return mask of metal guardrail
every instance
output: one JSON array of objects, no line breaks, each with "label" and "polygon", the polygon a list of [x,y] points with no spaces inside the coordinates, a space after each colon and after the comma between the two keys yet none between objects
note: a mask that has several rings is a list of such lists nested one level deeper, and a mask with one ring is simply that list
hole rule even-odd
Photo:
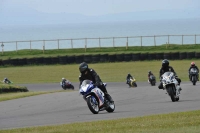
[{"label": "metal guardrail", "polygon": [[127,48],[130,46],[156,46],[164,44],[181,44],[179,45],[188,44],[200,44],[200,34],[197,34],[193,35],[164,35],[144,36],[136,36],[118,37],[114,37],[84,38],[63,39],[42,40],[35,40],[17,41],[13,41],[1,42],[2,52],[5,51],[12,51],[16,50],[17,51],[23,49],[31,49],[29,50],[36,49],[40,49],[44,51],[46,49],[68,49],[79,48],[83,48],[100,47],[98,48],[105,47],[123,47],[123,46]]}]

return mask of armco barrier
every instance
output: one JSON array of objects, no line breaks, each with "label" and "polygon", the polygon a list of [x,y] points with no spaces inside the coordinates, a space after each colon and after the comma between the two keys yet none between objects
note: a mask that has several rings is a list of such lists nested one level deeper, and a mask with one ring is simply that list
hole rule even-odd
[{"label": "armco barrier", "polygon": [[179,59],[179,52],[172,52],[171,55],[171,60],[175,60]]},{"label": "armco barrier", "polygon": [[8,59],[0,60],[0,65],[11,65],[15,66],[30,65],[38,65],[43,64],[47,65],[52,64],[67,64],[78,63],[76,64],[83,62],[83,61],[89,63],[108,62],[115,62],[130,61],[134,61],[153,60],[161,60],[166,59],[173,60],[192,59],[197,58],[195,59],[200,59],[200,52],[169,52],[167,53],[131,53],[109,54],[105,54],[85,55],[76,55],[53,57],[38,57],[32,58],[12,59]]},{"label": "armco barrier", "polygon": [[91,56],[92,57],[92,61],[93,63],[97,63],[100,62],[100,55],[99,54],[96,54]]},{"label": "armco barrier", "polygon": [[187,58],[187,56],[186,52],[180,52],[179,55],[179,59],[182,59],[180,60],[185,59]]},{"label": "armco barrier", "polygon": [[84,55],[84,62],[91,63],[92,61],[92,55]]},{"label": "armco barrier", "polygon": [[109,61],[108,56],[108,54],[100,54],[100,62],[105,62]]},{"label": "armco barrier", "polygon": [[164,59],[163,54],[164,53],[156,53],[156,59],[159,60]]},{"label": "armco barrier", "polygon": [[164,53],[163,56],[164,59],[171,59],[171,53]]},{"label": "armco barrier", "polygon": [[75,62],[79,64],[79,63],[83,62],[84,58],[83,57],[85,56],[81,55],[76,55],[75,58]]},{"label": "armco barrier", "polygon": [[107,61],[111,62],[115,62],[116,60],[116,54],[109,54],[108,57],[109,60]]},{"label": "armco barrier", "polygon": [[67,64],[67,56],[59,56],[59,64]]},{"label": "armco barrier", "polygon": [[200,52],[196,52],[195,54],[195,58],[198,58],[199,60],[200,56]]},{"label": "armco barrier", "polygon": [[132,54],[130,53],[125,53],[124,56],[124,61],[132,61]]},{"label": "armco barrier", "polygon": [[187,59],[191,59],[195,58],[195,52],[187,52]]},{"label": "armco barrier", "polygon": [[156,58],[156,54],[154,53],[148,53],[148,60],[155,60]]},{"label": "armco barrier", "polygon": [[148,53],[141,53],[140,56],[140,60],[144,61],[142,60],[148,60]]},{"label": "armco barrier", "polygon": [[119,62],[124,61],[124,54],[122,53],[118,54],[116,54],[116,61]]},{"label": "armco barrier", "polygon": [[132,56],[132,60],[135,61],[139,61],[140,59],[140,55],[142,54],[138,53],[133,53]]},{"label": "armco barrier", "polygon": [[69,55],[71,56],[67,56],[67,63],[70,64],[75,63],[75,56],[73,55]]}]

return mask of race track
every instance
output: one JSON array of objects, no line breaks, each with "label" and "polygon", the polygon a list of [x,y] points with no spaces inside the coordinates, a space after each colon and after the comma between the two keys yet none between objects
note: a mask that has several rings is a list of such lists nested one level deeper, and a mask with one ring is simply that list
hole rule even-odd
[{"label": "race track", "polygon": [[[12,100],[0,102],[0,129],[15,128],[27,127],[48,125],[52,125],[70,123],[88,121],[102,120],[109,119],[114,119],[128,117],[133,117],[165,113],[185,111],[194,110],[200,110],[200,85],[198,82],[196,86],[194,86],[189,82],[183,82],[181,85],[183,90],[181,92],[180,101],[176,102],[172,102],[169,96],[165,92],[164,90],[160,90],[155,86],[151,86],[147,83],[143,82],[137,82],[138,86],[137,88],[130,88],[124,83],[108,83],[107,89],[109,93],[113,98],[115,102],[116,108],[113,113],[108,113],[105,111],[100,112],[95,115],[91,113],[81,95],[80,96],[77,89],[78,87],[78,83],[74,83],[76,90],[71,92],[61,92],[49,94],[45,94]],[[63,89],[58,84],[27,84],[26,85],[30,91],[57,90]]]}]

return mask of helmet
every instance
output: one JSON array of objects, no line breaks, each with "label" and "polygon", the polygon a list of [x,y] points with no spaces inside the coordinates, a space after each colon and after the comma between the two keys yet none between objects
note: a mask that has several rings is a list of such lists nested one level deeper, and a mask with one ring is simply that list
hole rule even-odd
[{"label": "helmet", "polygon": [[83,62],[79,65],[79,70],[81,73],[85,73],[86,70],[87,72],[88,67],[87,63]]},{"label": "helmet", "polygon": [[195,62],[191,62],[191,66],[195,66]]},{"label": "helmet", "polygon": [[66,79],[64,78],[63,76],[62,80]]},{"label": "helmet", "polygon": [[148,73],[151,73],[151,71],[148,71]]},{"label": "helmet", "polygon": [[5,80],[7,80],[6,76],[4,79]]},{"label": "helmet", "polygon": [[169,61],[166,59],[165,58],[162,62],[162,67],[164,67],[164,68],[169,66]]}]

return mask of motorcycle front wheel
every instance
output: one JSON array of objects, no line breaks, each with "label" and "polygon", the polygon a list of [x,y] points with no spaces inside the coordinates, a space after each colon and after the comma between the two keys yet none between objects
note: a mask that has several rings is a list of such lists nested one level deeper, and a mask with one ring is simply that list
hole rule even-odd
[{"label": "motorcycle front wheel", "polygon": [[168,94],[170,95],[172,102],[175,102],[176,100],[173,88],[172,86],[168,86],[167,90],[168,88]]},{"label": "motorcycle front wheel", "polygon": [[96,98],[97,97],[91,96],[87,98],[87,103],[88,107],[93,114],[98,114],[99,112],[99,105]]}]

